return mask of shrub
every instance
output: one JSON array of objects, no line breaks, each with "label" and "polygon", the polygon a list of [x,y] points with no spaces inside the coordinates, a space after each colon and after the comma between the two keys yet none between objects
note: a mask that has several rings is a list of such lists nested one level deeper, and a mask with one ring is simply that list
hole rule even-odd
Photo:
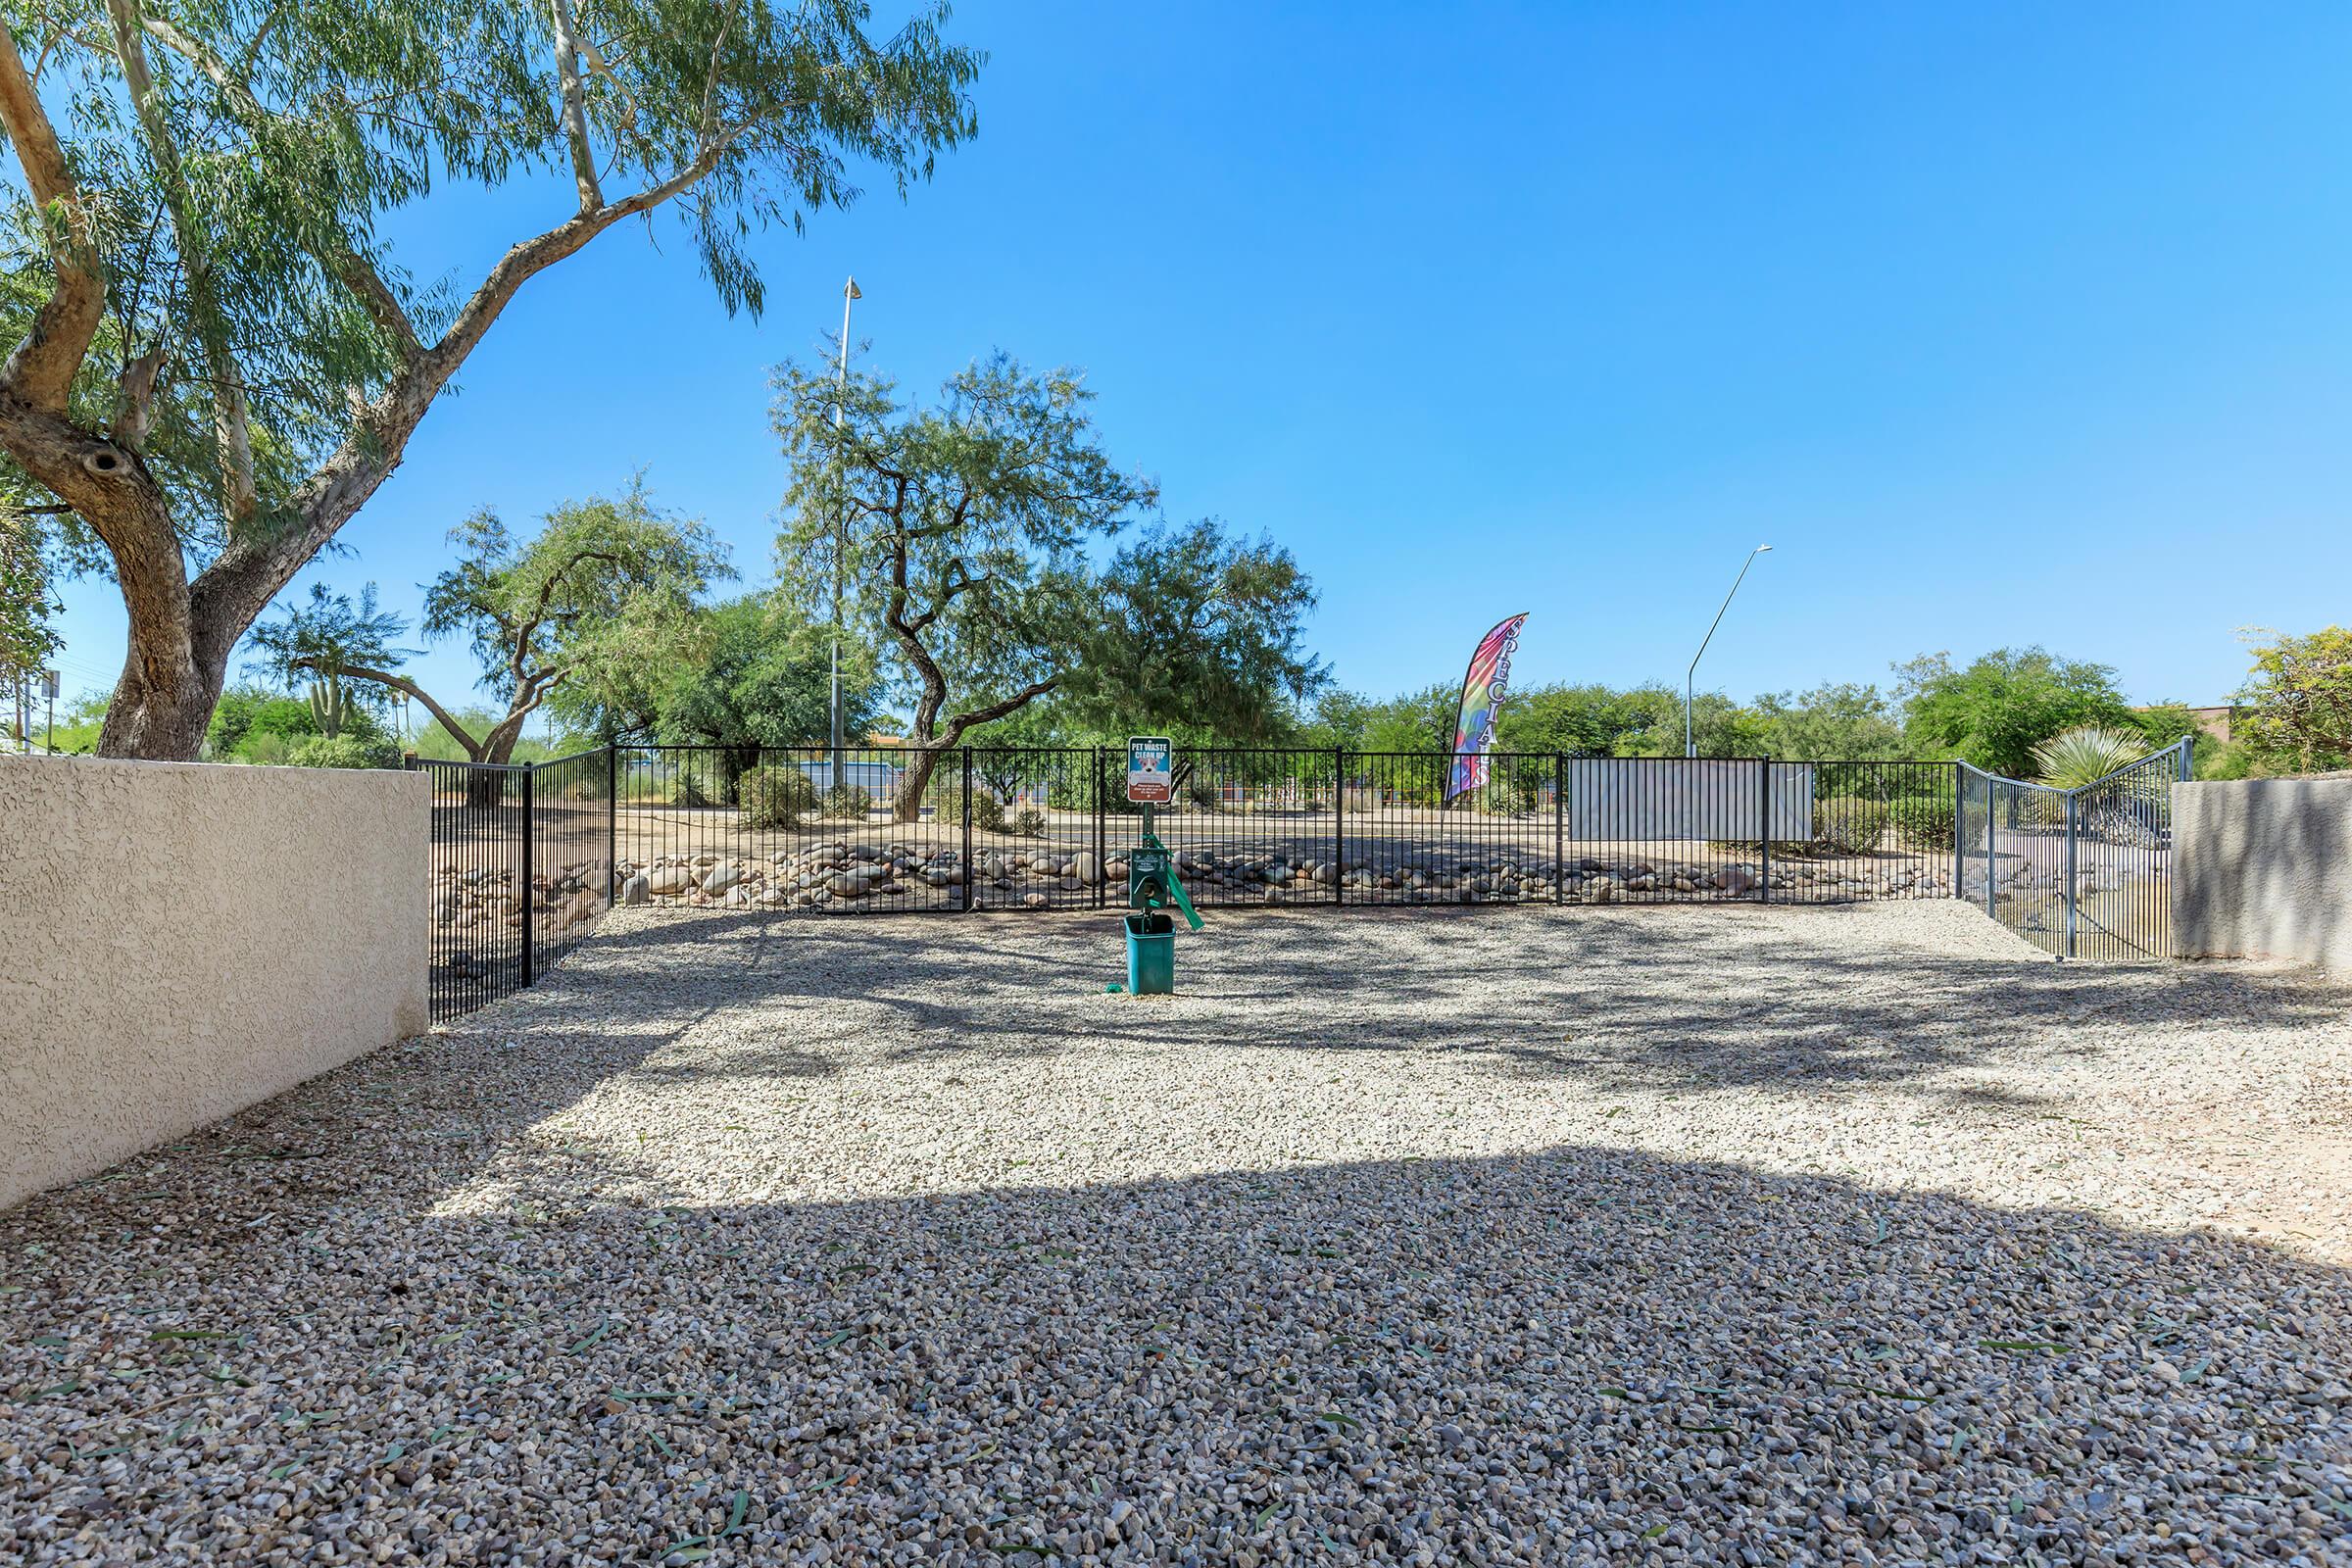
[{"label": "shrub", "polygon": [[740,826],[757,829],[799,829],[802,817],[816,807],[816,793],[812,781],[804,770],[793,765],[761,766],[747,770],[739,780]]},{"label": "shrub", "polygon": [[396,745],[381,738],[368,738],[347,735],[336,737],[311,737],[296,744],[285,754],[285,762],[292,766],[360,769],[397,767],[400,761]]},{"label": "shrub", "polygon": [[844,784],[827,791],[824,798],[824,814],[829,817],[839,817],[862,821],[870,816],[873,803],[871,793],[864,787],[853,784]]},{"label": "shrub", "polygon": [[1888,809],[1898,844],[1907,851],[1918,853],[1948,851],[1953,848],[1955,832],[1955,806],[1949,799],[1913,798],[1895,801]]},{"label": "shrub", "polygon": [[2081,789],[2149,754],[2146,738],[2138,732],[2084,725],[2066,730],[2035,747],[2033,755],[2040,772],[2040,781],[2062,790]]},{"label": "shrub", "polygon": [[[1004,831],[1005,814],[1003,802],[984,785],[971,791],[968,802],[971,821],[975,828],[995,832]],[[961,822],[967,803],[959,783],[943,786],[934,793],[935,819],[940,822]]]},{"label": "shrub", "polygon": [[1037,837],[1044,835],[1047,821],[1043,812],[1033,808],[1024,808],[1013,816],[1009,831],[1016,836]]},{"label": "shrub", "polygon": [[1194,805],[1203,809],[1216,810],[1223,803],[1222,791],[1215,781],[1195,776],[1188,784],[1185,793]]},{"label": "shrub", "polygon": [[1860,855],[1877,851],[1890,820],[1889,807],[1884,802],[1853,796],[1823,798],[1814,805],[1816,844],[1835,852]]}]

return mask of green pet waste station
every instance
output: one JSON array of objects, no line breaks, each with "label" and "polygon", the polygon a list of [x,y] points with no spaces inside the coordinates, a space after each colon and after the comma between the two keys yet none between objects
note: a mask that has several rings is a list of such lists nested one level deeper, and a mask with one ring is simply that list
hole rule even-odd
[{"label": "green pet waste station", "polygon": [[1166,909],[1180,909],[1191,930],[1200,930],[1203,924],[1187,896],[1176,873],[1172,856],[1147,825],[1142,842],[1128,859],[1128,913],[1125,918],[1128,992],[1135,995],[1173,995],[1175,924]]}]

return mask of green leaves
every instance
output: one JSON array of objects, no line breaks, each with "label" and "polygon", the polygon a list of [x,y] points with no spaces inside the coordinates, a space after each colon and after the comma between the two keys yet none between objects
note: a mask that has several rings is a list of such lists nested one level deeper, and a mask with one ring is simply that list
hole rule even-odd
[{"label": "green leaves", "polygon": [[[162,0],[104,19],[87,8],[12,7],[17,58],[40,62],[40,92],[17,94],[11,149],[39,172],[13,182],[5,219],[20,263],[0,284],[0,338],[36,347],[13,391],[67,418],[9,430],[0,499],[54,514],[36,566],[0,559],[0,641],[28,660],[44,651],[42,566],[57,559],[122,571],[133,640],[163,676],[123,695],[105,744],[152,755],[189,755],[226,655],[272,593],[328,543],[397,464],[411,435],[521,287],[614,225],[667,212],[691,232],[705,271],[728,309],[760,309],[762,286],[747,246],[755,231],[856,199],[859,174],[877,170],[903,191],[976,127],[967,94],[983,57],[943,37],[941,5],[869,36],[870,10],[853,0],[789,7],[766,0],[600,0],[577,8],[578,36],[560,74],[551,8],[458,0],[324,0],[244,7]],[[443,274],[443,258],[406,267],[381,235],[386,219],[454,179],[497,190],[514,177],[567,166],[598,171],[605,198],[521,221],[490,270],[450,290],[414,279]],[[105,446],[139,455],[120,491],[97,503],[83,488],[82,455]],[[557,115],[558,77],[585,63],[581,115]]]},{"label": "green leaves", "polygon": [[2069,729],[2033,748],[2039,781],[2065,791],[2083,788],[2148,754],[2145,737],[2136,729],[2127,731],[2090,724]]},{"label": "green leaves", "polygon": [[2135,729],[2133,712],[2115,684],[2115,672],[2110,666],[2055,657],[2037,646],[2021,650],[2004,649],[1984,655],[1962,669],[1941,654],[1927,656],[1899,667],[1898,697],[1905,703],[1907,731],[1917,756],[1955,755],[1982,768],[2013,777],[2028,777],[2034,763],[2034,748],[2069,727],[2091,724]]}]

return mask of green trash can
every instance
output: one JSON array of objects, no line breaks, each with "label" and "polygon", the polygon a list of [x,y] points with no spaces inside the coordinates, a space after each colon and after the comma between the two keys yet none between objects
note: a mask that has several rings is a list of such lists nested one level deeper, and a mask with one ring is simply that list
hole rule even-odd
[{"label": "green trash can", "polygon": [[1173,995],[1174,936],[1173,921],[1164,913],[1152,911],[1125,916],[1129,993],[1136,995]]}]

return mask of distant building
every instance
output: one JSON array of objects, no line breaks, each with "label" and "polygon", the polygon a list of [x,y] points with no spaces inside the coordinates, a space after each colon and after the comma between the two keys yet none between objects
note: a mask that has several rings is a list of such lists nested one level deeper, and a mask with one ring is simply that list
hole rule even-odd
[{"label": "distant building", "polygon": [[[2214,706],[2210,707],[2192,707],[2188,710],[2205,735],[2223,744],[2229,744],[2232,738],[2232,722],[2237,710],[2234,706]],[[2145,712],[2152,710],[2144,707],[2137,710]]]}]

